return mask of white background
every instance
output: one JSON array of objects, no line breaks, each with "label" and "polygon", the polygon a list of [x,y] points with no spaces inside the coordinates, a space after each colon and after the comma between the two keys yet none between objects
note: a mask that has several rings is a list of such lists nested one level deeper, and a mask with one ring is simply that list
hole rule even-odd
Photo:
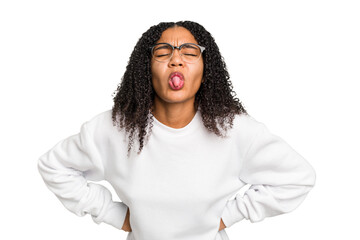
[{"label": "white background", "polygon": [[271,131],[284,139],[313,165],[317,173],[316,185],[301,206],[291,213],[267,219],[256,224],[245,220],[237,223],[226,230],[231,240],[242,239],[360,239],[358,227],[360,210],[359,183],[360,139],[359,89],[360,71],[360,14],[359,1],[321,1],[317,0],[289,1],[131,1],[9,1],[0,2],[0,36],[1,172],[0,176],[1,196],[0,239],[125,239],[127,233],[104,224],[96,225],[89,216],[78,217],[65,209],[57,199],[46,187],[37,170],[37,158],[61,140],[79,131],[81,124],[99,113],[112,107],[112,94],[120,81],[133,48],[140,37],[149,27],[163,21],[191,20],[199,22],[213,35],[227,64],[236,93],[249,113],[258,120],[266,124]]}]

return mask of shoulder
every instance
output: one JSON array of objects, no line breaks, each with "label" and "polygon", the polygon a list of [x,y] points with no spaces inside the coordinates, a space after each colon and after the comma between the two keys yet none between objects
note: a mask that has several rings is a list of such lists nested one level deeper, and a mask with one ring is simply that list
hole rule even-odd
[{"label": "shoulder", "polygon": [[109,109],[105,111],[104,111],[92,116],[90,119],[83,124],[86,125],[87,130],[93,135],[97,136],[101,135],[105,133],[107,134],[116,130],[116,126],[113,124],[112,115],[112,111],[113,110]]},{"label": "shoulder", "polygon": [[239,114],[241,115],[236,115],[233,121],[233,126],[231,130],[230,131],[230,137],[234,142],[235,144],[245,151],[251,144],[257,135],[262,131],[265,126],[265,124],[258,120],[254,117],[252,115],[246,114]]},{"label": "shoulder", "polygon": [[97,114],[92,117],[87,121],[83,124],[83,127],[87,133],[87,134],[90,139],[98,149],[101,155],[107,155],[111,146],[115,146],[121,152],[126,152],[127,144],[117,144],[120,143],[126,143],[127,139],[126,140],[126,135],[124,130],[120,130],[116,124],[113,124],[112,115],[112,109],[107,110]]},{"label": "shoulder", "polygon": [[253,134],[257,132],[266,125],[262,122],[258,120],[253,116],[249,114],[238,114],[237,116],[236,114],[233,123],[233,130],[238,133],[244,133]]},{"label": "shoulder", "polygon": [[108,122],[110,119],[112,122],[112,110],[110,109],[104,111],[94,115],[90,118],[89,117],[88,123],[91,124],[95,124],[101,122]]}]

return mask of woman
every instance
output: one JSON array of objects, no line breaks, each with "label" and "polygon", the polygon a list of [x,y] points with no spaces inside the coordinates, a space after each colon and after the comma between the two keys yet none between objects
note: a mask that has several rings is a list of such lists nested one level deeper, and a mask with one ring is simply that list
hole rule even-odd
[{"label": "woman", "polygon": [[[96,223],[104,222],[128,232],[127,240],[166,240],[175,239],[220,240],[229,239],[224,229],[244,219],[257,222],[269,217],[292,211],[302,202],[315,183],[315,172],[309,163],[283,140],[269,131],[266,126],[249,115],[235,96],[224,61],[211,34],[195,22],[186,21],[174,23],[161,23],[152,27],[142,35],[132,53],[125,73],[117,90],[112,109],[99,114],[83,124],[79,133],[61,141],[39,159],[39,170],[47,186],[69,210],[80,216],[90,214]],[[107,180],[114,188],[122,202],[114,202],[108,188],[88,181]],[[243,195],[237,192],[247,184],[251,186]]]}]

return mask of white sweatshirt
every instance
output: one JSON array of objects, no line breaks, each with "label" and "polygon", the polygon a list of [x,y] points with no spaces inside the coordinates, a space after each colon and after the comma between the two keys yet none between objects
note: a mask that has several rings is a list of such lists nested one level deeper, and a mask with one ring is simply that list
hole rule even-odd
[{"label": "white sweatshirt", "polygon": [[[257,222],[269,217],[289,212],[299,206],[315,183],[315,172],[311,165],[281,138],[269,132],[266,126],[249,115],[237,115],[232,129],[228,131],[228,138],[221,138],[208,131],[203,125],[199,111],[186,127],[179,129],[171,128],[154,119],[152,132],[140,155],[136,154],[139,145],[134,146],[134,151],[127,157],[127,139],[124,131],[120,131],[112,124],[111,109],[97,115],[82,125],[79,133],[71,136],[59,142],[51,149],[40,157],[38,164],[39,171],[49,189],[56,195],[66,208],[79,216],[90,214],[96,223],[105,222],[121,230],[128,209],[130,209],[130,224],[132,231],[128,233],[127,240],[223,240],[229,239],[224,229],[218,232],[221,217],[227,228],[244,219]],[[107,180],[113,187],[122,202],[113,201],[111,191],[94,181]],[[238,191],[247,184],[252,185],[243,195]]]}]

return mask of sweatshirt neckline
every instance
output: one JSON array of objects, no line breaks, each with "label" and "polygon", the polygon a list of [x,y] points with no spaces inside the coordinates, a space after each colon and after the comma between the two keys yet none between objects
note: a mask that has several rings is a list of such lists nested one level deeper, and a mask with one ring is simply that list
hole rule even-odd
[{"label": "sweatshirt neckline", "polygon": [[183,134],[193,130],[194,129],[196,129],[196,127],[199,123],[199,116],[200,118],[199,110],[197,110],[194,116],[190,122],[185,126],[181,128],[173,128],[166,125],[162,123],[153,115],[152,114],[154,121],[155,125],[159,127],[161,129],[169,133]]}]

